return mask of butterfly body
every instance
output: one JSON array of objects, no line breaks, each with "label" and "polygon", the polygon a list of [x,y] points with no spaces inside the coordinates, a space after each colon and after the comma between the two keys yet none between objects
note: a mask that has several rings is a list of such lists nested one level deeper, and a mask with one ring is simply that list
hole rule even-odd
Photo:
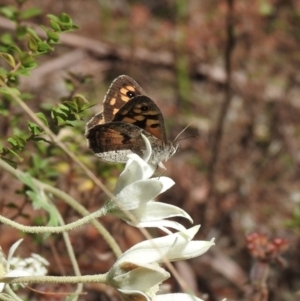
[{"label": "butterfly body", "polygon": [[87,139],[89,148],[93,150],[97,156],[106,161],[124,163],[128,160],[127,155],[132,153],[136,153],[144,159],[146,155],[146,146],[141,134],[143,134],[149,141],[152,147],[152,156],[149,163],[157,164],[168,159],[176,152],[178,145],[174,145],[167,141],[163,117],[159,109],[152,99],[146,96],[143,90],[134,80],[127,76],[123,75],[118,77],[111,85],[104,100],[103,108],[103,112],[97,114],[87,123],[85,135]]}]

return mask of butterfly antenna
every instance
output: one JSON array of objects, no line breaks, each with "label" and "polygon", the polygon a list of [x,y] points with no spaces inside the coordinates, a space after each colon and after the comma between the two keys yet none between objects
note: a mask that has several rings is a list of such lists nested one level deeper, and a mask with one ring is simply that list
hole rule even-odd
[{"label": "butterfly antenna", "polygon": [[[190,122],[179,134],[175,137],[174,142],[179,141],[178,139],[181,134],[194,122]],[[185,139],[184,137],[183,139]],[[180,140],[182,140],[181,138]]]},{"label": "butterfly antenna", "polygon": [[190,136],[184,137],[180,139],[177,139],[176,142],[190,138],[199,138],[199,136],[197,135],[192,135]]}]

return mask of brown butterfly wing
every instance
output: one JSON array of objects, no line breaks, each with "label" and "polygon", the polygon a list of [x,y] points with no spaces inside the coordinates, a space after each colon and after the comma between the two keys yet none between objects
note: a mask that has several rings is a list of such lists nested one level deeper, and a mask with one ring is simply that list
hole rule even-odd
[{"label": "brown butterfly wing", "polygon": [[103,103],[103,112],[97,113],[86,125],[86,132],[95,125],[102,124],[112,121],[115,115],[123,105],[127,103],[130,99],[138,95],[144,95],[145,93],[141,87],[130,77],[126,75],[121,75],[114,80],[110,86],[105,96]]},{"label": "brown butterfly wing", "polygon": [[87,139],[89,148],[91,148],[97,156],[106,161],[115,162],[126,163],[128,159],[127,156],[129,154],[135,153],[144,158],[145,149],[146,151],[145,143],[141,135],[144,134],[149,140],[150,138],[150,143],[157,143],[156,141],[157,139],[148,133],[144,131],[140,128],[132,124],[121,122],[111,122],[106,124],[97,125],[90,129],[86,134]]},{"label": "brown butterfly wing", "polygon": [[162,141],[162,144],[166,144],[167,142],[165,129],[163,117],[161,112],[153,100],[146,96],[142,95],[143,96],[137,96],[133,98],[127,103],[123,105],[115,115],[113,121],[123,121],[121,122],[132,124],[146,131],[158,139]]},{"label": "brown butterfly wing", "polygon": [[103,102],[103,111],[104,123],[109,122],[113,120],[115,115],[120,109],[122,107],[131,99],[136,96],[141,95],[145,95],[145,93],[141,87],[130,77],[126,75],[121,75],[114,80],[108,90]]},{"label": "brown butterfly wing", "polygon": [[96,125],[102,124],[104,123],[104,119],[103,112],[99,112],[101,113],[97,113],[95,116],[94,115],[91,119],[86,125],[86,132],[91,128]]},{"label": "brown butterfly wing", "polygon": [[153,150],[151,162],[157,164],[162,161],[167,159],[176,152],[178,146],[171,143],[167,142],[163,117],[160,110],[152,100],[146,96],[141,87],[132,79],[125,75],[117,77],[111,85],[104,99],[103,108],[103,112],[97,114],[87,123],[85,135],[87,139],[89,148],[93,150],[95,154],[105,161],[125,163],[128,159],[127,154],[135,153],[144,158],[146,146],[141,134],[145,135],[149,140]]}]

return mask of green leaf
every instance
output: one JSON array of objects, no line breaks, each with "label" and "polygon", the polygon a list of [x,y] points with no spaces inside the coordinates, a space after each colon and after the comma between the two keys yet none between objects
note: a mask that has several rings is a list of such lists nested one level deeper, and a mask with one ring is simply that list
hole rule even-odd
[{"label": "green leaf", "polygon": [[0,7],[0,14],[1,14],[8,18],[8,19],[16,21],[17,19],[17,8],[13,6],[3,6],[5,7]]},{"label": "green leaf", "polygon": [[56,21],[52,20],[50,20],[50,25],[52,29],[56,32],[60,32],[61,30],[60,26],[59,25]]},{"label": "green leaf", "polygon": [[15,68],[16,64],[13,56],[7,53],[0,52],[0,57],[1,57],[13,68]]},{"label": "green leaf", "polygon": [[28,120],[28,126],[29,130],[32,134],[36,136],[37,135],[38,135],[44,131],[36,124],[32,122],[29,122]]},{"label": "green leaf", "polygon": [[46,32],[48,39],[49,44],[50,42],[53,43],[58,43],[59,41],[59,34],[51,30],[50,30],[46,31]]},{"label": "green leaf", "polygon": [[47,126],[49,125],[48,122],[48,121],[45,115],[41,112],[37,113],[36,112],[36,116]]},{"label": "green leaf", "polygon": [[24,20],[25,19],[26,19],[40,15],[41,15],[42,11],[42,10],[36,7],[32,7],[34,8],[30,8],[22,12],[21,11],[20,18]]},{"label": "green leaf", "polygon": [[10,148],[6,148],[6,150],[12,154],[14,156],[18,158],[21,163],[23,160],[23,158],[18,155],[15,151]]},{"label": "green leaf", "polygon": [[4,157],[1,157],[1,159],[7,163],[12,167],[15,169],[17,168],[17,163],[15,161],[8,159]]},{"label": "green leaf", "polygon": [[27,34],[31,36],[37,41],[42,41],[40,37],[39,37],[35,31],[30,28],[27,27]]},{"label": "green leaf", "polygon": [[23,67],[27,69],[31,69],[37,66],[37,64],[35,60],[30,54],[26,53],[21,53],[19,58],[21,62],[22,66]]},{"label": "green leaf", "polygon": [[58,225],[57,214],[55,207],[53,206],[44,190],[43,190],[35,184],[32,178],[28,173],[25,173],[18,176],[18,177],[24,184],[28,186],[31,190],[27,190],[26,193],[29,196],[33,203],[33,208],[36,209],[43,209],[47,212],[49,213],[50,218],[48,224],[53,226],[57,226]]},{"label": "green leaf", "polygon": [[12,35],[9,33],[5,33],[1,35],[0,38],[0,42],[4,44],[5,45],[10,45],[14,43]]},{"label": "green leaf", "polygon": [[8,87],[0,87],[0,93],[7,95],[15,95],[20,96],[20,91],[14,88]]},{"label": "green leaf", "polygon": [[61,20],[56,16],[52,14],[47,14],[47,17],[51,20],[58,22]]},{"label": "green leaf", "polygon": [[71,24],[69,25],[73,24],[72,20],[69,15],[68,15],[65,13],[61,13],[61,16],[60,14],[59,18],[61,22],[67,24]]},{"label": "green leaf", "polygon": [[7,139],[7,140],[12,146],[21,150],[22,149],[23,149],[26,144],[26,141],[21,137],[17,135],[13,135],[13,136]]},{"label": "green leaf", "polygon": [[48,52],[53,50],[53,49],[48,43],[44,42],[38,42],[38,51],[39,53],[43,53]]},{"label": "green leaf", "polygon": [[56,116],[57,122],[58,122],[58,126],[65,125],[66,123],[66,121],[62,118],[60,116]]},{"label": "green leaf", "polygon": [[60,105],[52,110],[54,113],[62,115],[66,117],[68,116],[69,109],[66,105],[62,104],[60,104]]},{"label": "green leaf", "polygon": [[56,31],[65,31],[74,29],[78,28],[78,26],[74,24],[72,18],[71,20],[70,16],[65,13],[63,13],[58,17],[49,13],[47,16],[50,20],[51,27]]},{"label": "green leaf", "polygon": [[29,36],[28,43],[28,49],[35,53],[38,49],[38,44],[36,40],[31,36]]}]

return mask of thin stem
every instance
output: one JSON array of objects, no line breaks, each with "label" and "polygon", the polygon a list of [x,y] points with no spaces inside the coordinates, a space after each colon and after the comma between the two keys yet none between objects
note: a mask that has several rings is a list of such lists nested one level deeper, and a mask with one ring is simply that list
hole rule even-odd
[{"label": "thin stem", "polygon": [[[65,232],[62,233],[66,245],[67,251],[73,267],[74,272],[76,276],[81,276],[81,274],[74,252],[70,239],[69,234]],[[83,289],[83,285],[82,283],[78,283],[77,286],[74,296],[74,301],[75,301],[78,299],[80,292],[81,294]],[[61,215],[55,207],[56,213],[56,215],[61,225],[64,225],[64,221]]]},{"label": "thin stem", "polygon": [[106,214],[107,212],[106,208],[104,207],[97,211],[86,216],[74,222],[61,226],[25,226],[19,223],[13,221],[5,217],[0,215],[0,221],[4,224],[8,225],[19,230],[23,232],[30,233],[60,233],[72,230],[85,224],[90,222],[94,219],[98,218]]},{"label": "thin stem", "polygon": [[103,274],[92,275],[78,276],[31,276],[12,278],[14,277],[6,277],[0,278],[0,282],[4,283],[15,284],[24,284],[24,283],[28,284],[47,283],[64,284],[68,283],[72,284],[83,283],[105,283],[107,278],[108,273]]},{"label": "thin stem", "polygon": [[204,224],[207,230],[209,229],[214,216],[214,212],[217,212],[216,208],[217,206],[216,201],[213,197],[215,189],[215,180],[216,168],[219,158],[221,151],[221,146],[223,135],[225,122],[226,118],[230,105],[232,97],[231,84],[232,78],[232,58],[235,41],[234,38],[234,0],[227,0],[227,8],[226,25],[227,41],[225,50],[224,54],[226,77],[224,100],[221,106],[217,122],[215,136],[213,139],[211,154],[212,153],[211,159],[208,168],[208,177],[209,187],[208,200],[201,210],[202,214],[202,219],[205,220]]},{"label": "thin stem", "polygon": [[210,162],[208,178],[209,182],[211,185],[211,191],[215,190],[214,189],[214,181],[215,169],[218,159],[220,152],[219,152],[224,130],[225,119],[230,106],[231,100],[231,89],[232,57],[234,45],[234,33],[233,35],[234,27],[234,23],[233,4],[234,0],[227,0],[228,11],[227,16],[227,24],[226,28],[227,36],[227,42],[225,51],[224,55],[226,76],[225,91],[224,100],[222,104],[217,125],[217,129],[216,131],[212,148],[212,157]]},{"label": "thin stem", "polygon": [[[42,182],[34,178],[31,178],[34,184],[42,190],[46,191],[52,194],[60,199],[64,201],[81,215],[86,216],[91,213],[87,210],[78,202],[69,195],[62,191],[56,188]],[[92,220],[91,222],[108,244],[111,248],[117,258],[123,253],[116,242],[109,232],[104,228],[100,222],[96,220]],[[19,170],[14,169],[8,164],[4,161],[0,159],[0,168],[2,168],[11,174],[18,178],[24,177],[25,173]]]}]

